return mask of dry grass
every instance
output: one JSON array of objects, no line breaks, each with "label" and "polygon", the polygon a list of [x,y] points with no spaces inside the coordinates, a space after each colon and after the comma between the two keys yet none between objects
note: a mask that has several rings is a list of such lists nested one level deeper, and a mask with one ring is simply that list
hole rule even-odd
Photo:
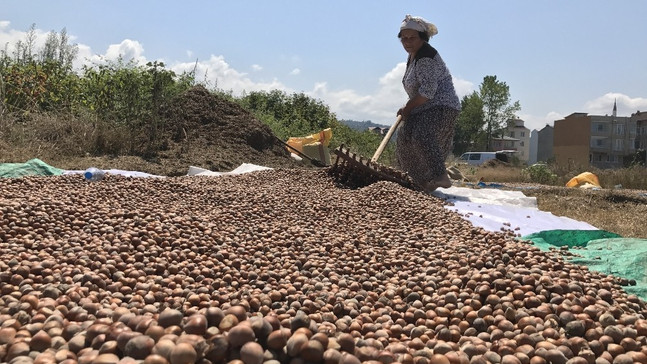
[{"label": "dry grass", "polygon": [[[565,169],[550,165],[548,167],[556,176],[553,186],[565,186],[568,181],[583,172],[590,172],[594,174],[598,177],[601,186],[606,189],[619,188],[626,189],[647,190],[647,168],[643,166],[635,166],[630,168],[614,169],[600,169],[592,167],[586,167]],[[516,166],[494,160],[489,161],[481,166],[470,166],[463,164],[456,164],[454,160],[450,160],[448,164],[456,166],[470,182],[475,182],[482,181],[504,183],[536,183],[536,181],[531,180],[527,174],[523,173],[524,166]]]},{"label": "dry grass", "polygon": [[536,197],[539,209],[550,212],[558,216],[565,216],[580,221],[584,221],[600,229],[616,233],[624,237],[647,239],[647,224],[644,219],[647,214],[647,191],[625,190],[588,190],[577,188],[555,187],[548,187],[524,190],[524,194]]},{"label": "dry grass", "polygon": [[117,154],[126,148],[127,131],[102,123],[91,121],[87,118],[67,114],[63,115],[55,114],[36,113],[20,119],[5,117],[0,123],[0,162],[23,162],[33,158],[39,158],[50,163],[57,162],[62,162],[71,158],[85,157],[97,154],[104,155]]},{"label": "dry grass", "polygon": [[481,167],[458,165],[457,167],[470,182],[475,182],[482,181],[486,182],[509,183],[527,182],[524,178],[520,168],[508,164],[496,163],[497,162],[487,164]]}]

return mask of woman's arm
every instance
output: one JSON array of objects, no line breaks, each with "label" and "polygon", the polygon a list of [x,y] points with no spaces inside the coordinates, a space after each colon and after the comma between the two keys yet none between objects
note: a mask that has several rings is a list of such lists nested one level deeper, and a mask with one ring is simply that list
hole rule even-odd
[{"label": "woman's arm", "polygon": [[427,97],[420,95],[418,95],[412,99],[409,99],[405,106],[401,108],[398,110],[397,115],[402,115],[403,119],[406,119],[409,115],[410,114],[412,109],[425,103],[428,99]]}]

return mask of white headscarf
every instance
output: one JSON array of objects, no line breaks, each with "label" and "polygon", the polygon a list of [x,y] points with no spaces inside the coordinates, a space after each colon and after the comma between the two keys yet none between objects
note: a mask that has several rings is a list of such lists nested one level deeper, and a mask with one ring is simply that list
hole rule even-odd
[{"label": "white headscarf", "polygon": [[415,17],[410,15],[406,15],[400,27],[400,30],[406,29],[410,29],[415,30],[420,32],[424,32],[431,38],[438,33],[437,27],[433,24],[427,21],[421,17]]}]

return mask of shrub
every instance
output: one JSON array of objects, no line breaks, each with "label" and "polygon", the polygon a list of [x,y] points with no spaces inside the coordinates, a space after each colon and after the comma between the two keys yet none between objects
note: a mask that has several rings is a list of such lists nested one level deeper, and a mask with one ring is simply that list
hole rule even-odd
[{"label": "shrub", "polygon": [[546,164],[537,163],[523,169],[522,174],[531,182],[550,185],[554,185],[558,179],[557,175],[552,172]]}]

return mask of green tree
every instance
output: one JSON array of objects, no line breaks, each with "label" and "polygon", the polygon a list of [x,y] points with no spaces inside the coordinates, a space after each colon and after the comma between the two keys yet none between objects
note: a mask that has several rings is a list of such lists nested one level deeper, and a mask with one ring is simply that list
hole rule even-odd
[{"label": "green tree", "polygon": [[492,141],[493,137],[500,136],[507,125],[507,120],[515,118],[515,113],[520,110],[520,105],[518,101],[511,103],[510,98],[509,86],[503,81],[498,81],[496,76],[485,76],[483,81],[479,89],[479,95],[483,103],[483,109],[486,131],[487,150],[491,152],[492,146]]},{"label": "green tree", "polygon": [[25,40],[16,42],[14,49],[14,58],[15,62],[20,63],[28,63],[33,61],[35,49],[36,35],[35,28],[35,24],[32,24],[29,30],[26,34]]},{"label": "green tree", "polygon": [[461,112],[457,121],[455,131],[453,153],[458,156],[470,150],[477,150],[485,148],[485,137],[484,126],[485,124],[483,106],[483,101],[477,92],[473,92],[472,94],[464,96],[461,102]]},{"label": "green tree", "polygon": [[193,81],[192,76],[185,74],[178,76],[172,71],[166,70],[162,62],[149,62],[144,66],[138,65],[133,61],[125,63],[120,58],[118,61],[92,67],[84,65],[82,81],[82,103],[99,118],[110,123],[127,127],[130,131],[129,138],[131,153],[135,153],[137,148],[145,147],[139,141],[141,136],[136,133],[144,133],[148,136],[147,154],[151,151],[160,127],[158,113],[160,105],[174,96],[189,88]]},{"label": "green tree", "polygon": [[[69,39],[64,28],[60,33],[50,32],[41,50],[35,49],[36,39],[35,25],[32,25],[24,41],[18,41],[10,52],[8,44],[0,52],[0,116],[15,112],[25,116],[32,112],[69,112],[91,122],[91,132],[87,135],[89,152],[97,154],[119,154],[125,151],[133,155],[152,156],[165,145],[160,133],[168,126],[161,124],[164,120],[159,114],[167,102],[195,84],[195,71],[178,75],[166,69],[162,62],[153,62],[143,65],[121,60],[84,66],[79,73],[72,71],[72,63],[77,54],[77,46],[69,44]],[[343,144],[352,151],[366,157],[371,157],[382,139],[379,135],[366,131],[356,131],[338,121],[327,105],[302,93],[286,94],[282,90],[255,92],[236,99],[230,94],[223,96],[239,103],[272,129],[279,138],[286,140],[292,136],[305,136],[330,127],[334,132],[329,148],[333,149]],[[388,145],[379,162],[387,164],[392,160],[393,147]]]},{"label": "green tree", "polygon": [[330,127],[336,118],[327,105],[302,93],[295,93],[291,95],[287,95],[284,91],[276,90],[268,91],[255,91],[241,97],[240,101],[241,105],[252,112],[258,117],[270,126],[276,135],[283,139],[292,136],[302,136],[311,134]]},{"label": "green tree", "polygon": [[58,63],[58,66],[66,70],[72,70],[72,64],[78,53],[78,44],[69,44],[69,39],[65,27],[58,33],[51,31],[48,35],[45,43],[39,54],[41,61],[45,62],[49,61]]},{"label": "green tree", "polygon": [[26,34],[26,40],[16,42],[14,47],[13,58],[9,57],[6,45],[4,51],[0,51],[0,93],[3,110],[26,114],[33,111],[72,111],[78,106],[79,92],[79,77],[72,69],[72,63],[77,53],[77,46],[68,44],[69,40],[64,29],[58,34],[53,32],[49,34],[44,46],[40,51],[35,49],[36,34],[34,24]]},{"label": "green tree", "polygon": [[[236,100],[245,108],[251,112],[260,120],[271,128],[274,134],[282,140],[286,140],[290,137],[306,136],[327,128],[332,128],[332,139],[328,148],[334,149],[343,144],[353,152],[368,158],[372,157],[383,137],[367,130],[359,131],[352,129],[338,120],[325,104],[302,93],[289,95],[282,91],[274,90],[269,92],[265,91],[257,91],[247,94]],[[381,164],[389,165],[394,163],[394,150],[393,143],[389,143],[383,152],[379,160]]]},{"label": "green tree", "polygon": [[[347,148],[353,153],[355,153],[369,160],[378,148],[384,137],[367,129],[361,131],[353,129],[338,121],[332,123],[333,136],[331,141],[330,148],[334,149],[343,144],[345,148]],[[390,143],[388,143],[380,156],[378,163],[385,165],[395,165],[395,144],[394,142],[395,136],[393,136]]]}]

